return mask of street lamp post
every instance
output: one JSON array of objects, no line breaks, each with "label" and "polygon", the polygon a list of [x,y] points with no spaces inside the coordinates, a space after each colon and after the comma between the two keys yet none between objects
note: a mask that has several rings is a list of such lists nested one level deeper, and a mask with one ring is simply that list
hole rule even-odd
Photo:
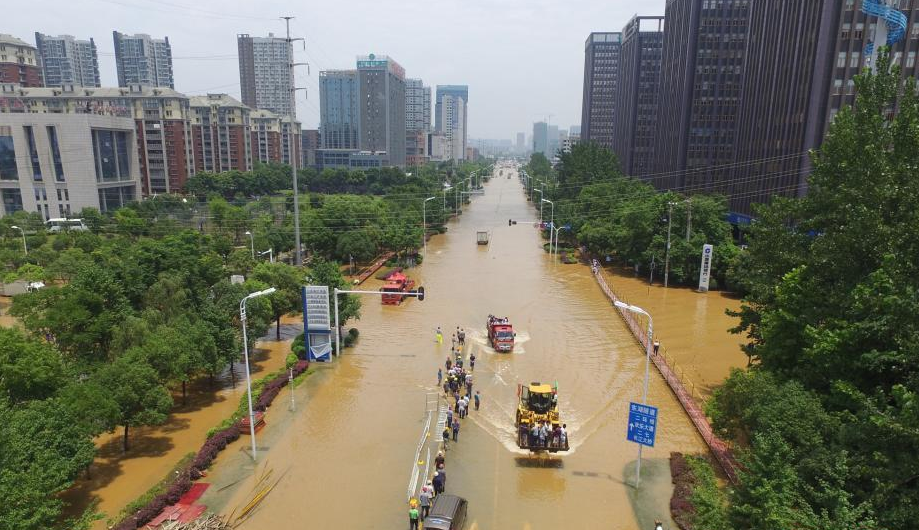
[{"label": "street lamp post", "polygon": [[246,321],[246,302],[250,299],[271,294],[277,290],[273,287],[252,293],[243,298],[240,303],[240,316],[242,328],[246,380],[247,386],[248,409],[252,457],[255,461],[257,454],[255,435],[255,421],[252,403],[251,380],[248,351]]},{"label": "street lamp post", "polygon": [[534,191],[539,192],[541,200],[540,205],[540,224],[543,220],[543,205],[542,201],[543,197],[543,190],[541,189],[534,189]]},{"label": "street lamp post", "polygon": [[559,231],[566,228],[565,226],[560,226],[556,228],[555,229],[555,254],[557,257],[558,253],[558,239]]},{"label": "street lamp post", "polygon": [[258,256],[263,256],[266,254],[270,255],[269,256],[269,262],[272,263],[274,262],[273,257],[273,248],[269,248],[268,250],[264,251],[258,253]]},{"label": "street lamp post", "polygon": [[[553,201],[546,199],[541,199],[541,203],[546,202],[550,203],[551,208],[550,213],[550,226],[554,229],[554,205]],[[550,245],[549,250],[550,256],[552,253],[552,234],[550,231]]]},{"label": "street lamp post", "polygon": [[667,289],[669,282],[669,261],[671,245],[671,230],[672,224],[673,202],[668,202],[668,218],[667,237],[665,253],[665,274],[664,285]]},{"label": "street lamp post", "polygon": [[422,233],[423,239],[424,255],[425,259],[427,255],[426,240],[426,202],[433,200],[437,197],[433,196],[423,200],[423,235]]},{"label": "street lamp post", "polygon": [[28,250],[26,238],[24,231],[24,229],[18,226],[14,225],[10,227],[13,229],[16,229],[20,231],[22,236],[24,250],[24,254],[28,256]]},{"label": "street lamp post", "polygon": [[249,236],[250,240],[250,248],[251,254],[253,261],[255,258],[254,242],[254,238],[253,234],[249,231],[245,231],[245,235]]},{"label": "street lamp post", "polygon": [[[614,304],[617,308],[646,316],[648,320],[648,324],[646,342],[646,360],[644,382],[641,404],[647,404],[647,400],[649,381],[649,374],[650,358],[652,350],[653,328],[653,320],[650,314],[642,308],[616,300]],[[636,489],[640,481],[640,473],[642,450],[643,445],[639,444],[638,457],[636,465]]]}]

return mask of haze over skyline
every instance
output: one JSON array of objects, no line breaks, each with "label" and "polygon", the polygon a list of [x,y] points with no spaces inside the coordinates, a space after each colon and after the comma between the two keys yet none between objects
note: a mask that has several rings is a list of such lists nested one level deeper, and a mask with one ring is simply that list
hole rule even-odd
[{"label": "haze over skyline", "polygon": [[223,91],[238,99],[240,95],[236,35],[243,32],[255,36],[286,35],[282,15],[296,16],[291,22],[291,36],[306,38],[306,51],[300,42],[294,43],[296,61],[309,63],[310,67],[297,67],[296,84],[308,90],[297,94],[298,116],[306,129],[318,128],[319,118],[318,72],[324,70],[353,68],[356,56],[372,53],[389,55],[405,67],[407,77],[420,78],[434,90],[437,84],[469,84],[469,136],[477,138],[514,139],[517,132],[532,133],[532,123],[551,117],[551,122],[565,128],[580,124],[584,41],[591,31],[619,31],[634,14],[652,15],[663,14],[665,0],[651,0],[638,4],[624,0],[555,2],[544,0],[441,1],[403,0],[328,2],[288,2],[226,3],[215,0],[200,0],[193,5],[187,0],[82,0],[78,2],[52,0],[21,4],[0,30],[33,44],[35,31],[53,35],[69,34],[81,39],[94,38],[98,49],[102,86],[117,86],[112,38],[112,30],[128,33],[147,33],[156,38],[168,36],[172,47],[176,90],[192,95]]}]

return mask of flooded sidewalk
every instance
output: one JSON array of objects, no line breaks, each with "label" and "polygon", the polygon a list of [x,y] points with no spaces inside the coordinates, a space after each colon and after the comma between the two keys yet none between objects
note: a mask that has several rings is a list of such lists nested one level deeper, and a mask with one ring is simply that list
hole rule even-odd
[{"label": "flooded sidewalk", "polygon": [[[245,394],[244,366],[240,363],[235,365],[236,381],[235,388],[228,370],[212,383],[206,378],[196,380],[188,389],[188,404],[183,406],[181,392],[173,394],[175,406],[166,423],[160,426],[133,428],[131,432],[131,448],[126,454],[122,450],[122,430],[104,434],[96,438],[97,456],[87,473],[76,481],[73,487],[61,495],[70,505],[67,515],[78,515],[94,502],[98,502],[97,509],[105,515],[103,519],[94,523],[94,530],[106,529],[106,520],[116,517],[125,506],[142,495],[164,478],[171,469],[190,453],[197,452],[206,438],[207,432],[232,414]],[[282,317],[282,341],[261,340],[256,343],[252,357],[252,378],[257,379],[284,367],[293,335],[302,332],[302,319],[298,316]],[[264,339],[274,339],[273,325]]]}]

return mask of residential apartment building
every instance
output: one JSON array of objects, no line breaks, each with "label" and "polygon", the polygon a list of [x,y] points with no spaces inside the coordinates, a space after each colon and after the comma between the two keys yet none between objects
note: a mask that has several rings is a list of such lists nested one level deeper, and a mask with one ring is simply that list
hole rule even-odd
[{"label": "residential apartment building", "polygon": [[665,9],[666,25],[661,62],[660,95],[654,172],[660,174],[649,180],[658,188],[687,192],[728,192],[729,164],[733,161],[737,125],[739,116],[750,0],[667,0]]},{"label": "residential apartment building", "polygon": [[664,33],[664,17],[651,17],[635,16],[627,23],[622,32],[619,83],[614,126],[613,149],[617,155],[623,172],[627,175],[639,177],[651,173],[654,162],[654,149],[656,138],[660,84],[661,59]]},{"label": "residential apartment building", "polygon": [[113,30],[115,55],[119,86],[124,87],[131,85],[138,85],[174,88],[174,83],[171,48],[168,37],[161,39],[155,39],[145,34],[127,35]]},{"label": "residential apartment building", "polygon": [[169,88],[133,86],[97,88],[66,85],[62,87],[30,88],[7,84],[0,87],[0,113],[84,114],[121,117],[134,120],[140,190],[144,196],[156,193],[173,193],[181,190],[194,170],[188,97]]},{"label": "residential apartment building", "polygon": [[281,160],[281,121],[277,115],[267,110],[252,110],[250,114],[250,124],[251,146],[253,160],[265,163]]},{"label": "residential apartment building", "polygon": [[532,136],[533,140],[532,151],[535,153],[541,153],[551,159],[549,143],[549,126],[547,122],[537,122],[533,124],[533,132]]},{"label": "residential apartment building", "polygon": [[204,96],[193,96],[189,98],[194,158],[196,171],[219,172],[233,170],[247,171],[252,169],[253,163],[250,133],[250,108],[226,94],[208,94]]},{"label": "residential apartment building", "polygon": [[406,146],[405,77],[404,69],[392,58],[372,54],[357,58],[357,74],[360,87],[359,100],[359,122],[360,150],[378,153],[386,152],[389,166],[405,167]]},{"label": "residential apartment building", "polygon": [[26,87],[42,87],[43,83],[39,57],[35,47],[9,34],[0,34],[0,83],[9,83],[16,84]]},{"label": "residential apartment building", "polygon": [[582,101],[581,138],[585,141],[594,142],[604,147],[612,149],[614,133],[613,129],[616,117],[616,105],[619,83],[619,66],[622,38],[622,34],[618,32],[594,32],[589,35],[585,43],[585,60]]},{"label": "residential apartment building", "polygon": [[406,166],[413,166],[422,165],[429,160],[427,148],[427,137],[431,129],[431,87],[426,87],[421,79],[406,79]]},{"label": "residential apartment building", "polygon": [[36,32],[35,39],[44,80],[44,86],[53,87],[68,85],[95,87],[101,87],[97,51],[93,38],[86,40],[79,40],[69,35],[51,36]]},{"label": "residential apartment building", "polygon": [[296,116],[295,101],[293,95],[293,76],[291,66],[293,62],[292,44],[285,38],[276,37],[270,32],[268,37],[253,37],[247,34],[237,35],[240,82],[242,102],[251,108],[268,110],[280,116]]},{"label": "residential apartment building", "polygon": [[316,129],[303,129],[301,132],[301,167],[317,167],[317,151],[321,146],[320,130]]},{"label": "residential apartment building", "polygon": [[435,117],[435,130],[442,134],[446,140],[445,153],[448,160],[464,160],[468,141],[468,85],[437,85],[436,90]]},{"label": "residential apartment building", "polygon": [[0,216],[23,210],[39,213],[43,219],[72,216],[88,207],[111,211],[139,198],[140,179],[134,120],[129,117],[88,114],[21,113],[0,111]]}]

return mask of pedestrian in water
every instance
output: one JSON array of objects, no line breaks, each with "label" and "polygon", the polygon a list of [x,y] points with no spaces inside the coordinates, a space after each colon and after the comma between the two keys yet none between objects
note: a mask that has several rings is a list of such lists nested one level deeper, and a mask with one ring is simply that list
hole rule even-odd
[{"label": "pedestrian in water", "polygon": [[454,350],[456,348],[457,342],[456,334],[453,334],[451,337],[451,346]]},{"label": "pedestrian in water", "polygon": [[410,530],[418,530],[419,526],[419,511],[415,506],[411,506],[409,512]]},{"label": "pedestrian in water", "polygon": [[440,327],[438,326],[436,329],[435,340],[438,344],[442,344],[443,342],[443,335]]},{"label": "pedestrian in water", "polygon": [[452,364],[453,362],[450,356],[449,355],[446,359],[445,364],[446,370],[448,371],[452,368]]},{"label": "pedestrian in water", "polygon": [[478,411],[480,406],[480,394],[477,390],[474,396],[474,406],[476,411]]},{"label": "pedestrian in water", "polygon": [[449,430],[449,425],[445,425],[445,427],[442,433],[443,444],[445,451],[447,448],[450,435]]},{"label": "pedestrian in water", "polygon": [[466,390],[467,395],[471,395],[472,391],[473,381],[473,376],[470,374],[466,374],[465,378],[465,382]]},{"label": "pedestrian in water", "polygon": [[437,377],[438,382],[438,386],[441,386],[443,377],[442,369],[438,368]]},{"label": "pedestrian in water", "polygon": [[460,428],[459,419],[455,417],[452,425],[453,437],[453,441],[456,442],[458,441],[458,435]]},{"label": "pedestrian in water", "polygon": [[452,425],[453,416],[454,414],[452,410],[448,409],[447,408],[446,421],[445,425],[449,426]]},{"label": "pedestrian in water", "polygon": [[445,458],[443,452],[438,450],[438,454],[435,459],[435,469],[439,469],[443,466],[445,462]]},{"label": "pedestrian in water", "polygon": [[459,411],[459,418],[464,419],[466,416],[466,403],[464,399],[460,399],[458,403]]},{"label": "pedestrian in water", "polygon": [[431,495],[433,494],[433,490],[432,486],[430,492],[425,489],[430,486],[430,480],[427,486],[423,487],[419,495],[419,501],[421,509],[421,513],[420,515],[421,519],[426,518],[429,512],[431,503]]},{"label": "pedestrian in water", "polygon": [[436,495],[444,493],[445,489],[445,482],[446,478],[445,474],[441,471],[437,471],[432,481],[432,484]]},{"label": "pedestrian in water", "polygon": [[470,371],[474,371],[474,369],[476,358],[474,352],[472,355],[471,353],[469,358],[470,364]]},{"label": "pedestrian in water", "polygon": [[465,345],[465,341],[466,335],[464,329],[460,329],[459,336],[459,338],[460,344],[464,346]]}]

